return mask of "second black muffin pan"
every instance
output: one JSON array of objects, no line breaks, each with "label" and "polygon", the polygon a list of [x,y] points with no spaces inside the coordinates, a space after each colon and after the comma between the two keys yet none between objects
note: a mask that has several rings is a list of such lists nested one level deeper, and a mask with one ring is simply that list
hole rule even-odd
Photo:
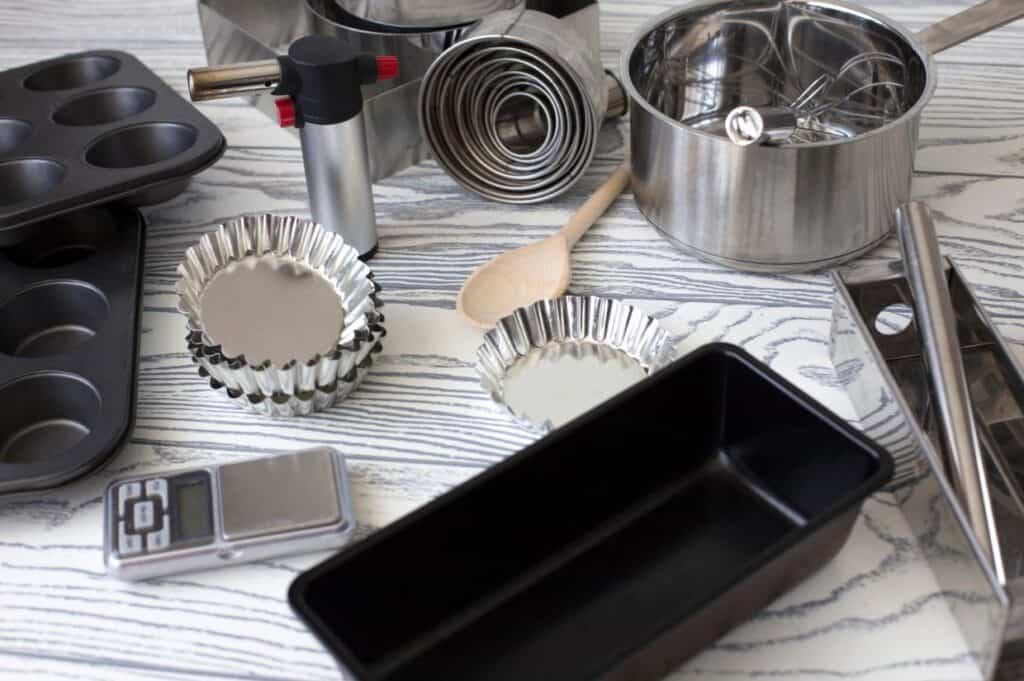
[{"label": "second black muffin pan", "polygon": [[470,481],[300,576],[289,589],[292,606],[356,681],[496,681],[549,680],[656,681],[827,563],[846,543],[864,498],[882,487],[893,473],[890,455],[737,347],[713,344],[691,354]]},{"label": "second black muffin pan", "polygon": [[64,214],[37,225],[37,233],[18,245],[0,250],[0,494],[60,486],[94,469],[118,451],[130,433],[134,412],[145,227],[144,219],[136,208],[106,204]]},{"label": "second black muffin pan", "polygon": [[48,227],[39,221],[65,212],[117,199],[133,205],[146,205],[170,199],[184,189],[190,177],[215,162],[224,153],[225,141],[218,128],[132,55],[117,51],[93,51],[68,55],[0,72],[0,246],[12,245]]}]

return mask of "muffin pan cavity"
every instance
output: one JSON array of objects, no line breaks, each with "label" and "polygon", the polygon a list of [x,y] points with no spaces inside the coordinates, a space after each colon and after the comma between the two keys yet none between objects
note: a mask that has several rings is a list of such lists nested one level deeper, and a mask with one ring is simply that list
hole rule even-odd
[{"label": "muffin pan cavity", "polygon": [[91,339],[108,317],[109,307],[105,296],[95,287],[80,281],[56,281],[34,285],[18,294],[4,305],[0,305],[0,353],[22,357],[41,357],[62,354]]},{"label": "muffin pan cavity", "polygon": [[88,381],[76,375],[61,373],[41,373],[16,380],[0,388],[0,403],[4,404],[4,410],[0,414],[0,432],[5,437],[0,443],[0,464],[19,464],[58,459],[64,456],[91,433],[100,420],[101,400],[99,393]]},{"label": "muffin pan cavity", "polygon": [[0,252],[0,433],[0,494],[49,488],[68,482],[96,468],[118,451],[130,431],[134,410],[145,222],[136,208],[110,204],[59,216],[40,223],[29,240]]},{"label": "muffin pan cavity", "polygon": [[0,242],[0,248],[12,246],[36,235],[50,217],[117,200],[135,206],[169,200],[182,191],[191,177],[220,159],[226,144],[218,128],[132,55],[115,51],[96,51],[69,55],[0,72],[0,90],[5,93],[5,109],[0,118]]},{"label": "muffin pan cavity", "polygon": [[32,129],[32,125],[19,119],[0,118],[0,154],[7,154],[18,148],[21,144],[29,135]]},{"label": "muffin pan cavity", "polygon": [[148,88],[136,87],[121,87],[105,89],[88,93],[72,100],[63,105],[54,113],[53,120],[60,125],[71,126],[83,126],[104,125],[120,121],[150,108],[156,100],[156,94]]},{"label": "muffin pan cavity", "polygon": [[0,163],[0,186],[3,190],[0,194],[0,207],[23,203],[48,194],[61,183],[66,173],[64,166],[58,162],[45,159],[31,158]]},{"label": "muffin pan cavity", "polygon": [[91,146],[86,153],[86,160],[91,164],[105,168],[133,168],[162,162],[177,156],[191,148],[196,143],[197,135],[194,127],[171,123],[151,123],[119,130],[104,137]]},{"label": "muffin pan cavity", "polygon": [[35,235],[17,245],[3,250],[3,255],[14,264],[30,268],[54,268],[74,264],[95,254],[104,244],[116,235],[118,227],[115,212],[103,207],[93,207],[51,218],[36,226]]},{"label": "muffin pan cavity", "polygon": [[24,80],[24,88],[34,91],[60,91],[78,88],[106,79],[118,72],[121,61],[114,56],[85,54],[77,57],[73,56],[49,62],[47,66],[37,69]]}]

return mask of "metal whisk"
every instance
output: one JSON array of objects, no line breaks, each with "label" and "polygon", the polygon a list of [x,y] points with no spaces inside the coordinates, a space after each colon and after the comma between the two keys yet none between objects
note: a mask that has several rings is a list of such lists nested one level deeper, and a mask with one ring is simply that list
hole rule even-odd
[{"label": "metal whisk", "polygon": [[[885,125],[903,115],[913,102],[907,84],[924,68],[917,56],[907,51],[904,40],[880,28],[856,26],[829,16],[827,7],[788,0],[719,13],[708,19],[672,29],[675,33],[666,41],[672,54],[663,54],[650,66],[653,76],[647,81],[664,89],[643,93],[656,108],[691,126],[748,143],[801,144],[850,138]],[[752,118],[741,119],[735,112],[730,126],[725,119],[740,106],[756,110],[764,121],[775,121],[778,127],[759,132]]]}]

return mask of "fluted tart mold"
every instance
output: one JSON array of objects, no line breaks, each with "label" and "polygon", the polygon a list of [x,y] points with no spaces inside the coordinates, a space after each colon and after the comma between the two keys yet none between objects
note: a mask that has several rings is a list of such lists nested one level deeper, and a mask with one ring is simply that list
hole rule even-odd
[{"label": "fluted tart mold", "polygon": [[[327,408],[351,394],[363,380],[386,332],[377,294],[380,290],[369,267],[358,258],[358,253],[338,235],[327,231],[315,222],[297,217],[262,214],[244,216],[225,222],[188,249],[177,271],[178,309],[187,317],[187,346],[194,362],[200,366],[200,375],[232,401],[249,410],[271,416],[304,415]],[[318,273],[332,285],[344,313],[342,328],[332,350],[310,357],[295,357],[279,365],[269,360],[252,363],[244,355],[228,356],[215,338],[211,338],[202,321],[202,294],[212,279],[231,265],[253,257],[287,258]]]},{"label": "fluted tart mold", "polygon": [[540,301],[519,309],[501,320],[486,335],[477,352],[477,367],[482,386],[496,405],[523,426],[538,432],[548,432],[553,428],[549,422],[539,423],[516,412],[505,400],[504,379],[510,369],[533,352],[555,344],[590,343],[624,354],[637,362],[647,375],[667,365],[675,358],[674,346],[668,334],[656,320],[637,308],[616,300],[592,296],[570,296]]}]

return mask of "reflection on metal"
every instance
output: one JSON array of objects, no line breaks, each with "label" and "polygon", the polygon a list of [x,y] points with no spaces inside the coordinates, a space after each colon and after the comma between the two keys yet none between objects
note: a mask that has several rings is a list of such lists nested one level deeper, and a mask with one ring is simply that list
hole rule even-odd
[{"label": "reflection on metal", "polygon": [[[475,24],[444,28],[388,33],[376,32],[347,25],[345,16],[336,0],[199,0],[198,9],[209,65],[217,65],[271,59],[286,53],[290,44],[300,37],[313,34],[332,35],[343,39],[359,51],[397,56],[401,65],[398,78],[364,87],[365,104],[364,113],[372,177],[374,181],[387,177],[429,158],[430,151],[421,134],[418,107],[421,80],[429,67],[440,53],[460,41]],[[599,10],[597,2],[566,2],[559,0],[544,8],[581,35],[588,45],[600,45]],[[251,102],[270,119],[278,120],[273,95],[259,95]],[[510,0],[498,3],[503,7],[520,7],[523,0]]]},{"label": "reflection on metal", "polygon": [[621,351],[602,344],[568,341],[534,349],[508,370],[503,382],[505,401],[511,411],[537,423],[550,423],[552,427],[558,427],[644,378],[647,374],[639,362]]},{"label": "reflection on metal", "polygon": [[1024,478],[1024,371],[955,265],[945,260],[945,276],[955,316],[956,333],[985,462],[1002,560],[996,571],[974,535],[962,507],[944,473],[940,428],[916,320],[896,333],[875,321],[894,305],[913,306],[911,290],[900,263],[831,274],[836,288],[831,337],[833,362],[867,434],[888,448],[895,458],[897,467],[891,487],[939,584],[967,642],[987,678],[1019,679],[1013,670],[1024,657],[1024,497],[1020,485]]},{"label": "reflection on metal", "polygon": [[638,309],[618,301],[590,296],[566,296],[559,299],[540,301],[519,309],[499,322],[486,336],[477,353],[482,385],[496,403],[522,425],[543,432],[557,428],[617,394],[670,362],[675,355],[671,339],[657,321]]},{"label": "reflection on metal", "polygon": [[956,331],[956,315],[952,305],[931,213],[923,202],[910,202],[896,211],[897,232],[907,281],[911,291],[914,313],[914,325],[918,333],[937,421],[946,474],[963,506],[975,537],[990,559],[999,579],[1004,580],[999,537],[996,532],[985,462],[971,405],[968,383]]},{"label": "reflection on metal", "polygon": [[372,30],[422,32],[426,29],[438,29],[462,26],[477,21],[494,12],[521,7],[525,0],[415,0],[411,3],[407,0],[326,0],[322,3],[337,13],[339,18],[347,14],[345,21],[351,25],[362,26]]},{"label": "reflection on metal", "polygon": [[[199,0],[199,13],[209,65],[218,65],[274,58],[285,53],[292,42],[307,34],[335,35],[347,40],[356,50],[398,56],[401,67],[398,78],[364,87],[365,104],[364,113],[373,180],[389,176],[430,156],[420,136],[416,111],[420,79],[439,51],[458,40],[463,29],[438,31],[423,35],[374,34],[345,27],[314,11],[317,2],[298,0]],[[258,95],[250,101],[272,120],[278,120],[273,95]],[[322,0],[326,4],[334,6],[332,0]]]},{"label": "reflection on metal", "polygon": [[[425,75],[420,98],[420,126],[440,166],[464,187],[490,199],[519,205],[546,201],[568,190],[585,172],[597,148],[599,131],[608,111],[609,95],[624,103],[619,83],[603,74],[598,43],[585,39],[586,32],[569,29],[577,24],[535,10],[495,12],[473,27],[459,43],[440,55]],[[505,119],[530,121],[532,131],[521,131],[511,144]]]}]

